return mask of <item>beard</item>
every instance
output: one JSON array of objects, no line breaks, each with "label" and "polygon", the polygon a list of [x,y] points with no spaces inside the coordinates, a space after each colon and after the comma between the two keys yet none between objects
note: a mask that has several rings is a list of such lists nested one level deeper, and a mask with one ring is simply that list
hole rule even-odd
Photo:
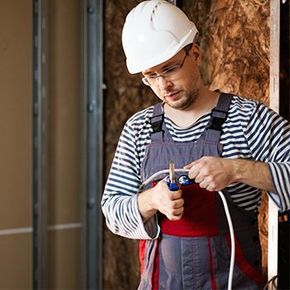
[{"label": "beard", "polygon": [[172,100],[169,98],[165,98],[165,103],[169,106],[174,109],[181,110],[185,110],[191,107],[195,102],[198,98],[199,94],[197,89],[189,92],[185,92],[183,91],[179,93],[181,95],[179,96],[178,96],[176,100]]}]

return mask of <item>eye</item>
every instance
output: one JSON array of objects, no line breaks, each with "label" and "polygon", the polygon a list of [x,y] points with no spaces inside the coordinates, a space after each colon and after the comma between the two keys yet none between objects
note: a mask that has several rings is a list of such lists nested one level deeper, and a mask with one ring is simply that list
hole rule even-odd
[{"label": "eye", "polygon": [[158,75],[155,73],[153,73],[146,76],[147,79],[152,79],[150,80],[158,78]]},{"label": "eye", "polygon": [[173,65],[164,69],[162,73],[164,75],[172,73],[176,71],[180,68],[180,65],[176,64],[174,65]]}]

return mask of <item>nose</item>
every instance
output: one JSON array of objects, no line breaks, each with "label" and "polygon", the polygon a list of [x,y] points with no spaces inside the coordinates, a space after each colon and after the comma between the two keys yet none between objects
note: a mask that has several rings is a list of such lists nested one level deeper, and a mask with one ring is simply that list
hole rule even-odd
[{"label": "nose", "polygon": [[173,84],[171,80],[165,76],[159,76],[158,79],[158,85],[160,89],[160,90],[165,91],[166,91],[173,86]]}]

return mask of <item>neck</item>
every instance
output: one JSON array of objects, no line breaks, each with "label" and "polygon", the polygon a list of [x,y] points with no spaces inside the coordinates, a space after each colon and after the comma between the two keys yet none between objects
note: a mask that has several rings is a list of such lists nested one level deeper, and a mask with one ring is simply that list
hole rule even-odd
[{"label": "neck", "polygon": [[164,110],[167,116],[178,126],[182,128],[188,127],[195,123],[199,118],[206,114],[211,112],[211,111],[216,105],[219,97],[219,93],[211,91],[205,88],[197,97],[193,103],[187,109],[183,110],[176,109],[171,107],[166,104],[164,106]]}]

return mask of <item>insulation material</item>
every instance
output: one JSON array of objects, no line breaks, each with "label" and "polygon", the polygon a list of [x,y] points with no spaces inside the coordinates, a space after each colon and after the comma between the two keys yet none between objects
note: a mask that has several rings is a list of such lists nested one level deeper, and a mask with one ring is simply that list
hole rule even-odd
[{"label": "insulation material", "polygon": [[[149,88],[147,88],[142,84],[140,75],[130,75],[127,70],[125,63],[125,56],[122,49],[121,38],[121,30],[127,14],[139,1],[131,0],[122,0],[118,1],[106,1],[104,15],[105,19],[104,26],[104,41],[105,45],[104,52],[105,57],[104,61],[105,65],[104,73],[106,89],[104,92],[105,136],[105,158],[104,162],[105,168],[105,177],[108,174],[120,133],[125,122],[129,117],[137,111],[150,105],[157,100]],[[137,241],[127,239],[114,235],[104,226],[104,289],[124,290],[131,289],[136,289],[139,279],[139,267],[137,255]]]},{"label": "insulation material", "polygon": [[[212,1],[197,1],[193,4],[188,1],[184,1],[184,11],[188,11],[189,16],[196,24],[200,32],[200,41],[203,60],[201,70],[205,83],[213,90],[219,89],[224,92],[231,92],[260,101],[269,106],[269,63],[270,29],[269,25],[270,17],[270,5],[269,1],[256,0],[249,1],[243,0],[239,1],[229,0],[214,0]],[[260,226],[260,234],[263,256],[263,272],[266,273],[267,255],[267,196],[264,194],[259,216]]]},{"label": "insulation material", "polygon": [[201,4],[200,0],[193,4],[186,0],[184,11],[189,11],[192,20],[196,22],[201,34],[201,45],[203,60],[202,72],[205,81],[212,90],[219,89],[225,92],[231,92],[259,100],[267,104],[269,96],[269,43],[270,39],[269,16],[269,1],[249,1],[217,0],[210,3]]}]

